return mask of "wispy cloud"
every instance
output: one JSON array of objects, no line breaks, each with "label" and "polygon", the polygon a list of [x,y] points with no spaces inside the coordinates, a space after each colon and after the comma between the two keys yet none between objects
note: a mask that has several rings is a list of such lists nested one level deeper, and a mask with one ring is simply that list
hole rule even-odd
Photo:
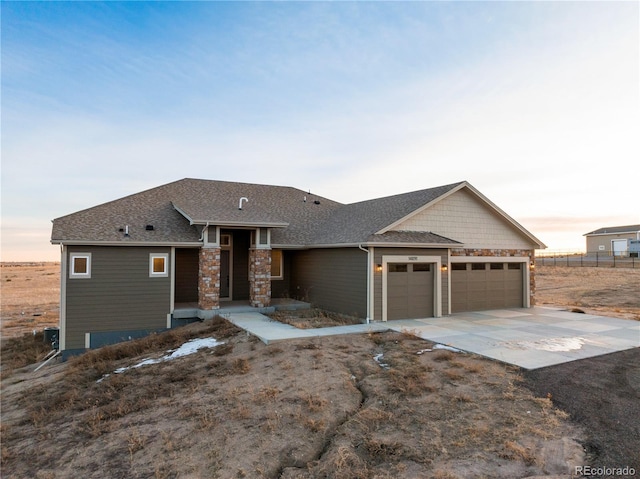
[{"label": "wispy cloud", "polygon": [[412,2],[390,3],[16,3],[3,4],[3,178],[3,214],[10,218],[27,217],[48,227],[51,218],[185,176],[292,185],[311,190],[347,203],[466,179],[534,232],[570,231],[572,239],[583,225],[546,218],[618,219],[630,223],[636,222],[635,191],[626,172],[640,155],[640,103],[638,89],[638,3],[506,3]]}]

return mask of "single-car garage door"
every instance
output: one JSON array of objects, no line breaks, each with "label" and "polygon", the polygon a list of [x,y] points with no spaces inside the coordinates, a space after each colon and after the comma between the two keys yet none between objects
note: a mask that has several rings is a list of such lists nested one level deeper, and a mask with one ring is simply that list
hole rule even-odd
[{"label": "single-car garage door", "polygon": [[434,280],[433,276],[434,268],[431,263],[388,263],[387,280],[387,320],[408,319],[434,317]]},{"label": "single-car garage door", "polygon": [[524,263],[508,263],[493,262],[489,263],[451,263],[451,300],[452,312],[476,311],[514,307],[523,307],[523,273]]}]

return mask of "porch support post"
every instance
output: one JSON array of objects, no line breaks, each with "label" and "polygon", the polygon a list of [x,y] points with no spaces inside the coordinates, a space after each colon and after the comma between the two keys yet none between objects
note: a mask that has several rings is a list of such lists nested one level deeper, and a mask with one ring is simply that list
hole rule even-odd
[{"label": "porch support post", "polygon": [[199,268],[198,291],[198,297],[199,309],[204,310],[214,310],[219,309],[220,287],[220,247],[201,247],[199,255]]},{"label": "porch support post", "polygon": [[249,253],[249,272],[250,294],[250,306],[260,308],[269,306],[271,301],[271,250],[263,248],[250,248]]}]

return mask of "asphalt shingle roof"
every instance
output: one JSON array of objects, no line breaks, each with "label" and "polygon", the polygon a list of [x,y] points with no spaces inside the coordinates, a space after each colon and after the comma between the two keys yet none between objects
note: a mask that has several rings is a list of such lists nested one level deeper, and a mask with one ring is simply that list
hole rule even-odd
[{"label": "asphalt shingle roof", "polygon": [[[453,244],[458,242],[433,233],[421,232],[390,232],[377,234],[381,230],[460,185],[459,183],[345,205],[295,188],[279,186],[192,179],[183,179],[56,219],[53,224],[52,242],[74,243],[123,243],[132,242],[155,243],[198,243],[205,223],[226,226],[243,225],[272,227],[271,243],[280,246],[301,246],[376,243]],[[237,207],[242,196],[248,198],[241,210]],[[125,237],[122,230],[129,226],[129,236]],[[147,230],[146,225],[154,225],[153,230]]]},{"label": "asphalt shingle roof", "polygon": [[612,234],[623,233],[636,232],[640,231],[640,225],[628,225],[626,226],[604,227],[585,234],[585,235]]},{"label": "asphalt shingle roof", "polygon": [[[208,222],[219,225],[287,226],[286,238],[291,241],[300,241],[302,245],[307,239],[308,225],[324,221],[331,212],[342,205],[336,202],[290,187],[192,179],[183,179],[56,219],[53,223],[52,242],[113,242],[117,243],[136,242],[165,242],[169,243],[198,242],[201,235],[202,226]],[[242,210],[237,209],[241,197],[247,197],[249,202],[243,202]],[[125,237],[120,230],[129,225],[129,237]],[[279,228],[273,231],[272,240],[278,240],[278,232]],[[147,231],[146,225],[154,225],[153,231]]]}]

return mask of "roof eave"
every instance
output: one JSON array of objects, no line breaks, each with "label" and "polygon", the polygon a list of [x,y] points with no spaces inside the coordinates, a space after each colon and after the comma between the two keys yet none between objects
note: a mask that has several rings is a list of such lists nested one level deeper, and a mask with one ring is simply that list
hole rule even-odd
[{"label": "roof eave", "polygon": [[371,247],[409,247],[432,248],[463,248],[465,244],[459,243],[423,243],[391,242],[358,242],[356,243],[336,243],[299,245],[285,244],[273,244],[270,246],[274,249],[301,249],[344,248]]},{"label": "roof eave", "polygon": [[49,242],[54,245],[71,246],[156,246],[169,247],[173,246],[186,247],[199,247],[203,245],[203,242],[193,241],[182,242],[178,241],[101,241],[79,240],[67,240],[53,239]]}]

